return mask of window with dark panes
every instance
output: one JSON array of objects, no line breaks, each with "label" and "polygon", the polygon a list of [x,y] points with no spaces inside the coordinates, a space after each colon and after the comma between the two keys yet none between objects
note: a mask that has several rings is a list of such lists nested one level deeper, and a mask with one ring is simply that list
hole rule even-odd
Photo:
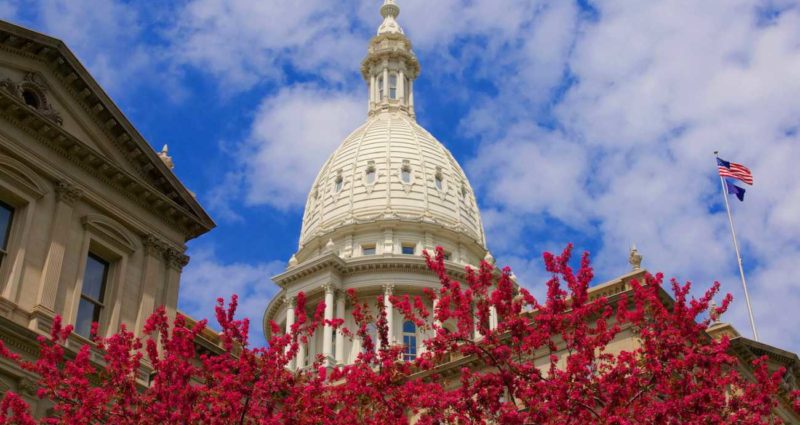
[{"label": "window with dark panes", "polygon": [[417,356],[417,344],[416,327],[414,323],[410,321],[405,321],[403,325],[403,346],[404,344],[403,359],[406,361],[413,361]]},{"label": "window with dark panes", "polygon": [[13,207],[0,201],[0,238],[2,238],[0,241],[0,263],[6,257],[9,237],[14,211]]},{"label": "window with dark panes", "polygon": [[93,322],[99,322],[101,312],[104,306],[103,302],[107,283],[109,268],[109,263],[94,254],[89,253],[85,269],[77,318],[75,325],[75,333],[86,337],[90,336],[91,326]]}]

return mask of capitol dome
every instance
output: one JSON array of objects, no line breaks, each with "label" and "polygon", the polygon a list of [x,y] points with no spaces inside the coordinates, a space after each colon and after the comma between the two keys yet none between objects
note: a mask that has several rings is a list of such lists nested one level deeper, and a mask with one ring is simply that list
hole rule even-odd
[{"label": "capitol dome", "polygon": [[[303,295],[307,315],[324,305],[324,319],[343,318],[345,328],[354,329],[353,302],[346,294],[351,290],[364,301],[372,317],[377,317],[379,296],[384,299],[388,344],[404,344],[404,359],[411,360],[424,349],[425,330],[406,320],[391,304],[391,296],[420,296],[441,286],[437,276],[427,268],[424,254],[442,246],[446,269],[454,278],[465,279],[468,268],[475,268],[483,260],[491,261],[475,196],[464,172],[449,151],[416,121],[413,85],[421,69],[409,41],[396,19],[400,10],[393,0],[386,0],[381,9],[383,21],[368,47],[368,53],[361,65],[361,73],[368,87],[367,121],[350,134],[324,163],[310,190],[305,208],[297,252],[290,258],[286,270],[271,279],[281,288],[266,308],[263,320],[264,333],[269,338],[273,331],[272,322],[289,333],[295,323],[298,296]],[[364,349],[359,338],[347,338],[341,330],[336,331],[328,324],[318,333],[299,344],[290,368],[308,368],[320,355],[327,365],[352,363]],[[427,298],[421,301],[428,309],[435,309],[435,301]],[[497,324],[495,314],[490,322]]]},{"label": "capitol dome", "polygon": [[395,221],[431,223],[465,235],[480,245],[485,247],[485,239],[480,217],[472,189],[463,171],[449,151],[405,111],[386,111],[374,114],[367,122],[350,134],[324,164],[313,185],[306,204],[300,240],[301,247],[313,240],[345,225],[381,221]]}]

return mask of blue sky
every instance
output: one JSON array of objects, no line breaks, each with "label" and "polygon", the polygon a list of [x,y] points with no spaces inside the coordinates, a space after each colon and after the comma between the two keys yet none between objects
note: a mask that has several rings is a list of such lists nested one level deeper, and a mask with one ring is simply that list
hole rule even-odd
[{"label": "blue sky", "polygon": [[[599,282],[626,272],[628,247],[636,242],[649,269],[694,282],[702,289],[718,279],[738,300],[726,318],[747,336],[749,332],[712,152],[720,149],[724,158],[749,165],[757,180],[743,203],[733,204],[759,330],[764,341],[797,351],[800,347],[800,319],[791,313],[800,305],[800,287],[794,273],[800,258],[800,182],[795,164],[800,155],[800,6],[794,1],[719,0],[689,1],[400,0],[400,22],[415,45],[423,73],[415,85],[418,120],[453,152],[466,170],[478,196],[491,250],[502,264],[510,264],[525,285],[542,294],[541,251],[561,249],[568,241],[593,253]],[[242,311],[256,322],[276,288],[268,278],[280,271],[296,248],[305,196],[320,165],[344,137],[366,118],[366,90],[358,72],[368,41],[380,23],[379,1],[189,0],[174,3],[108,0],[12,0],[0,3],[1,17],[65,40],[155,148],[168,143],[180,177],[215,218],[219,228],[189,244],[192,261],[183,274],[180,307],[197,317],[210,316],[214,298],[237,292],[243,297]],[[262,341],[257,325],[254,339]]]}]

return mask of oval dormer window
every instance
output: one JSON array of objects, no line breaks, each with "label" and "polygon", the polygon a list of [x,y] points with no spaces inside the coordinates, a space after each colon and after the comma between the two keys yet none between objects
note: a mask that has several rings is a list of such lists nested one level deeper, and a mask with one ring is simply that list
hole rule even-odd
[{"label": "oval dormer window", "polygon": [[370,185],[374,183],[376,179],[376,169],[374,163],[374,161],[369,161],[368,164],[367,168],[365,172],[365,178],[366,184]]},{"label": "oval dormer window", "polygon": [[27,88],[22,91],[22,96],[25,103],[29,106],[35,109],[39,109],[42,104],[40,97],[34,90]]},{"label": "oval dormer window", "polygon": [[440,166],[439,168],[438,166],[437,169],[435,176],[434,175],[435,181],[435,185],[438,190],[443,190],[443,177]]},{"label": "oval dormer window", "polygon": [[411,182],[411,168],[410,164],[408,160],[404,160],[401,169],[401,181],[405,184],[410,184]]},{"label": "oval dormer window", "polygon": [[335,180],[334,191],[338,193],[342,190],[343,184],[343,178],[340,170],[337,175]]}]

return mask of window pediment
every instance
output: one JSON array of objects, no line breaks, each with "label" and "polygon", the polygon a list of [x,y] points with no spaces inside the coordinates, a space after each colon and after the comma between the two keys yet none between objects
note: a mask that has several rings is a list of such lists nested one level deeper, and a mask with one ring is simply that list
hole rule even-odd
[{"label": "window pediment", "polygon": [[85,228],[95,233],[104,237],[116,245],[123,250],[129,253],[136,251],[137,247],[135,240],[128,230],[118,223],[105,216],[94,214],[83,216],[82,222]]}]

